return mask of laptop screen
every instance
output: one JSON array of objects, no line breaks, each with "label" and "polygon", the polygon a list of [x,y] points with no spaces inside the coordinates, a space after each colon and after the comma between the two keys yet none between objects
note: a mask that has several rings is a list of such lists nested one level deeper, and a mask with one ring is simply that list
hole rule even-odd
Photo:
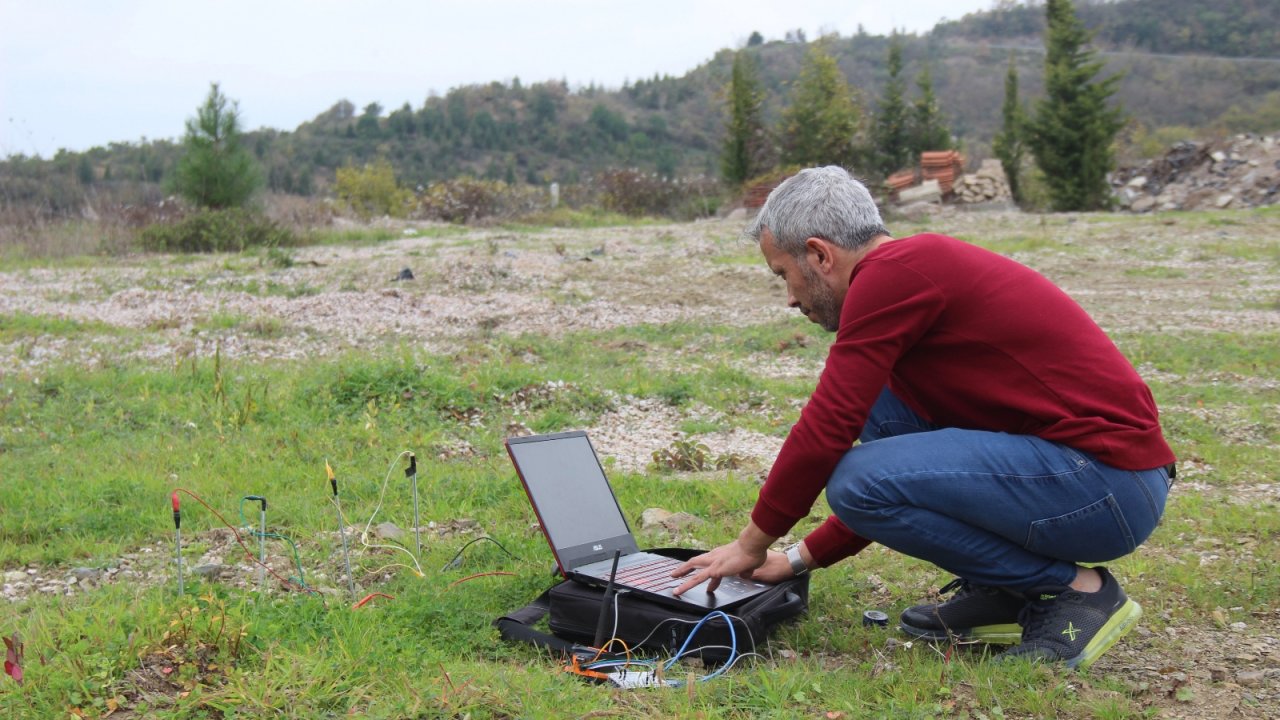
[{"label": "laptop screen", "polygon": [[629,529],[587,436],[582,433],[575,432],[527,439],[514,437],[507,445],[518,468],[551,543],[558,551],[597,543],[629,534]]}]

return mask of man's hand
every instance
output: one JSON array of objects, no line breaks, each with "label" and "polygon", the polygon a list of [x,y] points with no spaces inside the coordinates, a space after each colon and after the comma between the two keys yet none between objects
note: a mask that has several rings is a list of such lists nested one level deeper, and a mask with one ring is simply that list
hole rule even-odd
[{"label": "man's hand", "polygon": [[778,538],[765,533],[750,520],[735,541],[693,558],[683,564],[672,573],[672,577],[683,577],[698,569],[689,580],[674,590],[673,594],[678,596],[702,582],[708,582],[707,592],[712,592],[719,587],[721,578],[735,575],[750,579],[755,570],[765,564],[768,558],[768,548]]},{"label": "man's hand", "polygon": [[673,591],[677,597],[704,581],[708,583],[706,590],[711,593],[719,586],[722,578],[736,575],[744,577],[751,577],[754,570],[760,567],[766,562],[768,553],[764,550],[755,551],[743,547],[739,539],[688,560],[674,571],[672,577],[683,577],[693,572],[692,577]]},{"label": "man's hand", "polygon": [[771,584],[775,584],[790,579],[795,576],[790,563],[785,554],[781,552],[770,550],[767,554],[766,562],[753,572],[750,577],[754,580]]}]

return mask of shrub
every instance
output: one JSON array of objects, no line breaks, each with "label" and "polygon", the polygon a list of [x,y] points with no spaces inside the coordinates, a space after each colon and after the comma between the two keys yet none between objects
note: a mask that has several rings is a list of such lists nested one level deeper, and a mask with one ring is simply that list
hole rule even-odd
[{"label": "shrub", "polygon": [[348,205],[359,216],[364,219],[376,216],[406,217],[413,200],[413,194],[408,190],[400,187],[395,177],[393,168],[387,160],[381,159],[374,163],[365,164],[361,169],[349,166],[337,169],[335,191],[339,199]]},{"label": "shrub", "polygon": [[683,179],[672,179],[631,169],[606,171],[597,176],[596,181],[600,186],[602,203],[606,209],[634,216],[661,216],[679,219],[690,219],[714,213],[719,204],[719,187],[715,181],[702,177]]},{"label": "shrub", "polygon": [[140,235],[140,244],[146,251],[161,252],[238,252],[253,247],[272,248],[296,244],[296,238],[292,232],[257,212],[236,208],[230,209],[201,211],[171,224],[154,224],[143,229]]},{"label": "shrub", "polygon": [[508,219],[546,209],[549,203],[546,191],[536,186],[515,186],[502,181],[482,180],[465,176],[432,184],[418,199],[418,214],[424,218],[456,223],[466,223],[489,218]]}]

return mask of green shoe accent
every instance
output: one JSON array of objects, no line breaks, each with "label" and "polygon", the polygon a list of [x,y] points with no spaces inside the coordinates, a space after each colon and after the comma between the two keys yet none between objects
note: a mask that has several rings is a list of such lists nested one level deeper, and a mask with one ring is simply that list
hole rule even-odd
[{"label": "green shoe accent", "polygon": [[1142,609],[1138,603],[1129,598],[1122,608],[1113,614],[1088,644],[1080,655],[1067,661],[1066,665],[1070,668],[1078,670],[1085,670],[1096,660],[1136,626],[1142,614]]}]

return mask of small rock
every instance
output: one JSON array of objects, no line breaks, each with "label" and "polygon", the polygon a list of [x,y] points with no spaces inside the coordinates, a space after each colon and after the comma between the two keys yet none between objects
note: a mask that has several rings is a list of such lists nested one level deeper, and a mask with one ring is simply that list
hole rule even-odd
[{"label": "small rock", "polygon": [[1134,201],[1129,208],[1135,212],[1145,212],[1151,210],[1156,204],[1155,198],[1148,196],[1144,196]]},{"label": "small rock", "polygon": [[1220,666],[1209,666],[1210,679],[1215,682],[1222,682],[1226,680],[1228,676],[1228,672],[1227,668]]},{"label": "small rock", "polygon": [[1249,671],[1241,671],[1236,674],[1236,682],[1240,685],[1246,687],[1256,687],[1262,684],[1266,675],[1266,671],[1259,671],[1251,670]]},{"label": "small rock", "polygon": [[72,579],[81,582],[87,581],[96,582],[102,577],[102,570],[95,568],[82,567],[73,569],[71,572]]},{"label": "small rock", "polygon": [[672,517],[673,513],[661,508],[650,508],[643,511],[640,523],[641,528],[646,530],[661,527],[668,518]]},{"label": "small rock", "polygon": [[408,281],[414,279],[414,275],[410,268],[406,267],[400,270],[400,271],[393,281]]},{"label": "small rock", "polygon": [[27,573],[23,571],[9,571],[4,573],[4,583],[14,583],[26,580]]},{"label": "small rock", "polygon": [[214,563],[209,563],[196,566],[192,570],[193,574],[210,581],[218,580],[231,570],[230,566]]},{"label": "small rock", "polygon": [[395,540],[402,539],[405,535],[405,531],[393,523],[389,522],[383,522],[374,528],[376,536],[384,539]]}]

